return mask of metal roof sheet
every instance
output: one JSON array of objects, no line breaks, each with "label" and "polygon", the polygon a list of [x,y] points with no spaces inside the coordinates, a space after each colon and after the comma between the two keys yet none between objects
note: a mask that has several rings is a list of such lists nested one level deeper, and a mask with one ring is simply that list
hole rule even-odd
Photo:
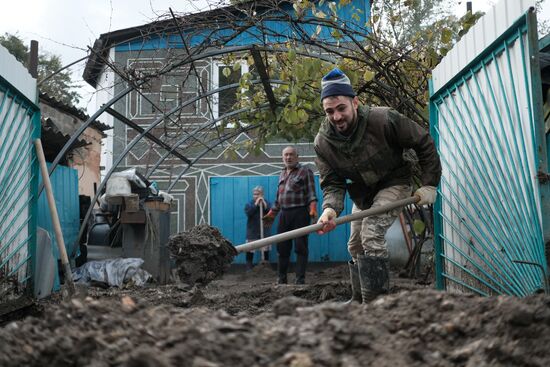
[{"label": "metal roof sheet", "polygon": [[33,103],[36,103],[37,91],[37,84],[36,79],[32,78],[27,69],[12,55],[9,52],[6,48],[0,45],[0,76],[17,89],[27,98]]},{"label": "metal roof sheet", "polygon": [[432,73],[433,87],[435,93],[454,77],[457,73],[462,70],[490,45],[530,8],[535,6],[534,0],[516,0],[514,1],[501,1],[497,4],[479,20],[434,69]]}]

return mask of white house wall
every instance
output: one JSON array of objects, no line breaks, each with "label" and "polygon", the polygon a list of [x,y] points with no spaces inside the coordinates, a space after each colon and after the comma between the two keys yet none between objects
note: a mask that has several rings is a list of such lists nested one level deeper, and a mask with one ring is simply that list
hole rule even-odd
[{"label": "white house wall", "polygon": [[[96,89],[96,108],[98,109],[114,97],[115,72],[110,68],[105,68],[98,79],[98,85]],[[107,136],[107,137],[103,139],[103,143],[101,153],[101,166],[105,168],[102,171],[102,175],[109,171],[112,165],[113,159],[113,130],[111,129],[104,132]],[[100,116],[99,120],[105,124],[112,127],[114,123],[114,119],[111,115],[104,113]],[[109,54],[109,59],[114,59],[115,55],[115,50],[111,47]]]}]

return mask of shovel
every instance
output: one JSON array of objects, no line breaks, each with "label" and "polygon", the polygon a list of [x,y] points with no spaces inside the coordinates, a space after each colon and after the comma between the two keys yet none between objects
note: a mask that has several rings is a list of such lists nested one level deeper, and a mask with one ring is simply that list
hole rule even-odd
[{"label": "shovel", "polygon": [[260,239],[263,239],[264,237],[264,230],[263,217],[264,213],[263,204],[262,202],[259,203],[259,207],[260,223],[259,221],[260,227]]},{"label": "shovel", "polygon": [[[258,240],[235,246],[238,253],[256,250],[271,244],[297,238],[322,229],[323,224],[318,223],[279,234]],[[361,211],[341,217],[336,218],[334,222],[338,225],[371,216],[381,214],[406,205],[417,203],[420,199],[416,195],[408,198],[396,201],[390,204]]]}]

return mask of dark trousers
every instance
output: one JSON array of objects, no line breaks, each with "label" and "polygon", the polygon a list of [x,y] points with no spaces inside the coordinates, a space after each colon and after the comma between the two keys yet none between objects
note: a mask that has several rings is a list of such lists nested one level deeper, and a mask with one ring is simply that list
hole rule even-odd
[{"label": "dark trousers", "polygon": [[[304,207],[299,207],[281,210],[278,227],[278,233],[281,233],[310,225],[310,218],[308,209],[305,205]],[[297,255],[308,256],[308,235],[303,236],[295,239],[295,246],[294,250]],[[289,258],[291,253],[293,241],[293,239],[277,243],[277,250],[280,257]]]}]

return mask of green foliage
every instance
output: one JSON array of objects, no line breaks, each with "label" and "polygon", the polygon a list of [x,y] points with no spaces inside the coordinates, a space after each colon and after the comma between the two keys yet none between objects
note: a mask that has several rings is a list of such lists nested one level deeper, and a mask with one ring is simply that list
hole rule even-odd
[{"label": "green foliage", "polygon": [[420,57],[423,53],[426,58],[428,68],[433,68],[469,28],[481,17],[482,13],[467,13],[462,18],[458,18],[450,11],[452,2],[448,0],[380,0],[373,3],[371,22],[373,34],[379,40],[400,50],[412,52]]},{"label": "green foliage", "polygon": [[[543,20],[539,19],[538,18],[538,23],[537,25],[539,37],[540,38],[544,37],[545,35],[550,34],[550,19]],[[549,6],[547,2],[547,0],[536,0],[535,3],[535,7],[538,14],[540,14],[540,13],[545,6]]]},{"label": "green foliage", "polygon": [[[69,70],[64,70],[59,72],[44,82],[40,87],[41,91],[64,103],[75,105],[80,101],[80,95],[73,89],[78,87],[77,83],[73,82]],[[12,55],[26,67],[28,66],[28,59],[29,49],[20,37],[16,34],[5,33],[4,35],[0,35],[0,44],[6,48]],[[39,54],[38,59],[38,79],[39,81],[55,73],[63,67],[60,56],[44,52]]]},{"label": "green foliage", "polygon": [[[428,126],[428,82],[431,71],[456,42],[481,17],[480,13],[473,14],[469,13],[459,19],[449,11],[451,0],[380,0],[373,2],[370,23],[370,33],[352,34],[338,16],[345,8],[353,13],[352,18],[359,19],[360,11],[353,7],[350,0],[328,1],[328,10],[322,11],[315,6],[322,2],[302,0],[293,3],[297,23],[308,26],[315,31],[309,41],[332,56],[337,62],[327,63],[316,57],[303,56],[312,53],[308,43],[300,39],[292,40],[281,46],[286,52],[269,52],[262,55],[269,79],[279,79],[283,84],[272,85],[275,101],[268,101],[262,83],[251,83],[260,78],[254,72],[242,75],[234,109],[244,108],[249,110],[231,121],[226,121],[222,127],[227,129],[257,126],[257,137],[248,149],[255,150],[274,138],[282,138],[292,141],[313,139],[324,116],[320,101],[320,80],[325,73],[336,66],[344,70],[349,77],[362,103],[391,106],[423,125]],[[328,28],[336,47],[328,46],[320,37],[323,28]],[[238,57],[224,61],[228,66],[240,61]],[[249,57],[246,62],[253,66],[253,60]]]},{"label": "green foliage", "polygon": [[322,114],[319,94],[320,78],[331,66],[323,63],[317,58],[305,58],[298,55],[296,46],[285,45],[290,51],[282,53],[272,53],[266,56],[271,78],[281,80],[285,84],[273,84],[272,88],[277,104],[273,111],[269,106],[265,92],[261,84],[252,84],[253,80],[258,78],[252,73],[245,73],[240,80],[240,89],[237,94],[238,105],[234,109],[248,108],[249,112],[241,114],[236,120],[226,121],[225,127],[239,127],[245,125],[258,125],[258,135],[254,145],[247,147],[252,150],[262,146],[272,138],[282,138],[292,141],[303,139],[312,140],[317,131]]},{"label": "green foliage", "polygon": [[426,228],[426,227],[425,223],[421,220],[419,219],[415,219],[413,222],[413,229],[416,235],[422,235],[424,232]]},{"label": "green foliage", "polygon": [[6,48],[16,59],[25,65],[27,65],[28,49],[21,39],[16,36],[18,35],[14,35],[6,33],[2,36],[0,36],[0,44]]}]

